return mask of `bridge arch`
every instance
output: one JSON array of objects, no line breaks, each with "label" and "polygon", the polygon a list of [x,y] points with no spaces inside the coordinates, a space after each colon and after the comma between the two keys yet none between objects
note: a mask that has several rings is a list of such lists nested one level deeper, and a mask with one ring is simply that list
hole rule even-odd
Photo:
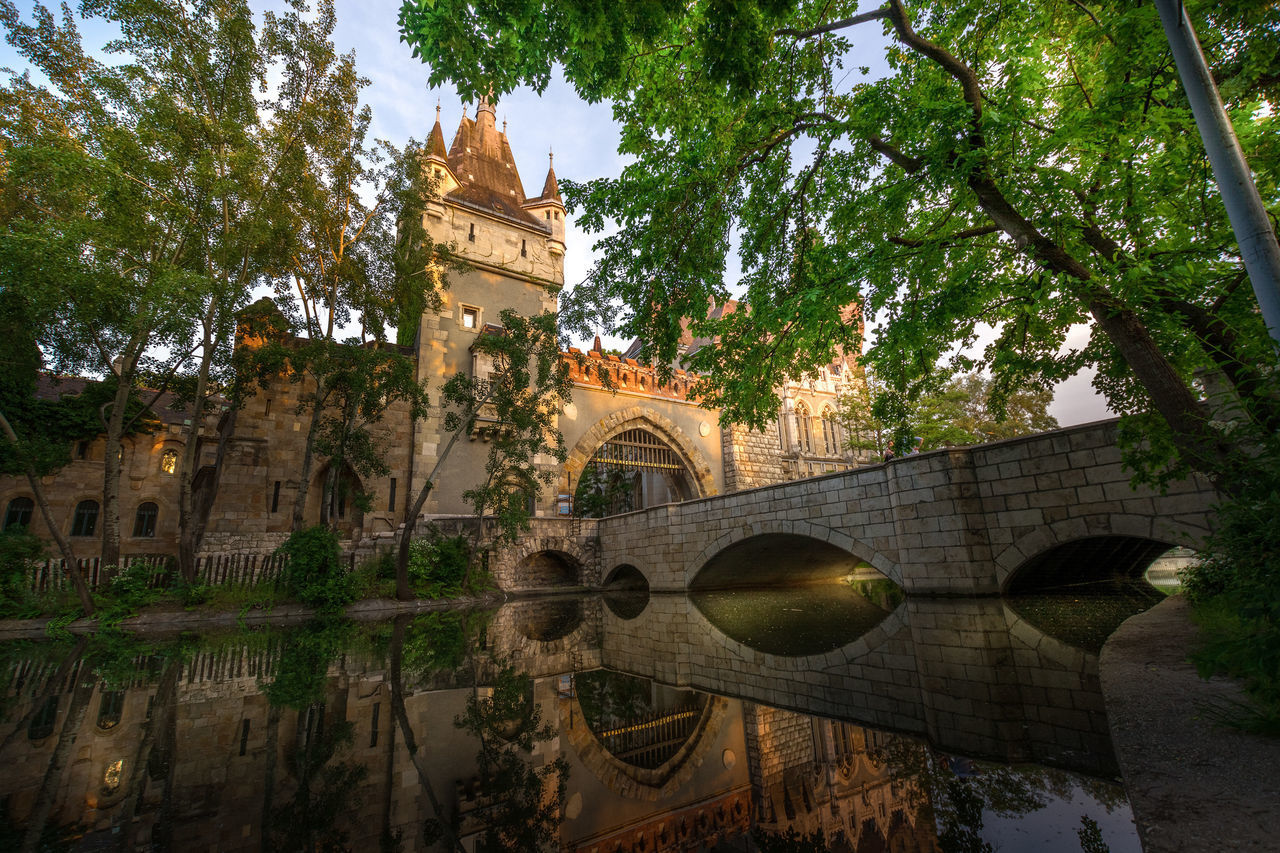
[{"label": "bridge arch", "polygon": [[690,477],[690,484],[696,491],[694,498],[710,497],[718,493],[712,467],[696,443],[674,422],[652,408],[640,406],[633,406],[613,413],[588,429],[576,442],[560,471],[559,492],[569,495],[598,448],[606,442],[630,430],[640,429],[651,433],[666,443],[679,457]]},{"label": "bridge arch", "polygon": [[[767,537],[774,537],[776,541],[815,540],[859,560],[865,561],[898,586],[903,587],[901,568],[894,562],[865,543],[842,531],[809,521],[780,518],[764,518],[739,525],[721,535],[686,563],[684,570],[684,586],[688,589],[698,585],[697,579],[714,559],[729,549],[759,538],[763,545]],[[827,577],[837,577],[841,574],[828,574]]]},{"label": "bridge arch", "polygon": [[506,590],[520,590],[589,585],[592,580],[584,575],[592,564],[592,555],[588,554],[580,541],[567,537],[535,537],[520,541],[515,547],[497,550],[498,563],[490,568],[500,587]]},{"label": "bridge arch", "polygon": [[[1066,559],[1075,551],[1083,552],[1089,542],[1110,542],[1118,547],[1125,542],[1132,543],[1130,562],[1135,565],[1144,560],[1148,564],[1166,550],[1181,544],[1197,550],[1202,547],[1208,528],[1172,519],[1130,514],[1097,515],[1069,519],[1039,527],[1023,536],[995,556],[997,587],[1005,593],[1028,573],[1046,569],[1055,557]],[[1142,544],[1149,546],[1143,551]]]}]

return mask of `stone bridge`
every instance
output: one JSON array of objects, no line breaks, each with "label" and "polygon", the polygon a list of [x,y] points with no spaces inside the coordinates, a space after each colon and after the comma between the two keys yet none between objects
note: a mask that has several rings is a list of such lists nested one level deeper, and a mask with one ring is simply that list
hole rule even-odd
[{"label": "stone bridge", "polygon": [[564,579],[590,586],[626,577],[658,591],[819,581],[847,575],[865,562],[909,593],[983,595],[1101,575],[1137,575],[1171,545],[1199,549],[1211,526],[1217,493],[1200,475],[1171,483],[1165,491],[1131,484],[1116,444],[1117,421],[1110,420],[979,446],[939,450],[850,471],[638,511],[598,521],[542,520],[518,553],[500,556],[499,581],[507,590],[544,586],[559,565]]}]

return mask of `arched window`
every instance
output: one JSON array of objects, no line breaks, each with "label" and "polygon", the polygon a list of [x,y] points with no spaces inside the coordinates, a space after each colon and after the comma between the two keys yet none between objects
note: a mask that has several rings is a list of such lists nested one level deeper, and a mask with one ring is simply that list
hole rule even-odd
[{"label": "arched window", "polygon": [[108,691],[101,694],[99,711],[96,725],[99,730],[108,731],[114,728],[120,723],[124,704],[125,695],[124,691]]},{"label": "arched window", "polygon": [[799,448],[802,452],[807,454],[813,452],[810,411],[803,402],[798,402],[795,408],[796,431]]},{"label": "arched window", "polygon": [[33,501],[26,497],[18,497],[10,501],[5,514],[3,529],[7,530],[13,527],[29,527],[34,507]]},{"label": "arched window", "polygon": [[85,500],[76,505],[70,536],[94,536],[99,512],[99,504],[93,500]]},{"label": "arched window", "polygon": [[178,454],[176,450],[170,449],[165,451],[162,455],[160,468],[163,473],[173,475],[176,471]]},{"label": "arched window", "polygon": [[158,513],[158,505],[153,502],[144,502],[138,506],[132,536],[137,537],[154,537],[155,535]]},{"label": "arched window", "polygon": [[57,716],[58,710],[58,696],[54,695],[47,698],[38,711],[32,718],[28,728],[28,738],[34,741],[42,740],[52,734]]},{"label": "arched window", "polygon": [[828,405],[822,412],[821,422],[825,454],[829,456],[837,455],[839,448],[839,444],[837,432],[837,426],[834,413]]}]

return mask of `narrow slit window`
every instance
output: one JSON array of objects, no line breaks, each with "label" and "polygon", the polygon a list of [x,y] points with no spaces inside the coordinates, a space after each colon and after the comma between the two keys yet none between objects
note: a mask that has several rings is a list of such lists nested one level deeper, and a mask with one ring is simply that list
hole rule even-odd
[{"label": "narrow slit window", "polygon": [[469,227],[468,241],[475,242],[475,226],[473,222]]},{"label": "narrow slit window", "polygon": [[274,484],[273,493],[271,503],[271,512],[274,513],[278,512],[281,487],[281,481],[275,481]]},{"label": "narrow slit window", "polygon": [[394,511],[395,509],[397,481],[395,477],[390,478],[389,491],[388,511]]},{"label": "narrow slit window", "polygon": [[247,745],[250,728],[250,720],[246,718],[242,720],[241,734],[239,746],[239,756],[245,756],[247,751]]},{"label": "narrow slit window", "polygon": [[521,257],[527,257],[527,241],[522,239],[521,244]]},{"label": "narrow slit window", "polygon": [[370,741],[368,746],[372,747],[377,747],[379,730],[380,706],[380,702],[375,702],[372,707]]}]

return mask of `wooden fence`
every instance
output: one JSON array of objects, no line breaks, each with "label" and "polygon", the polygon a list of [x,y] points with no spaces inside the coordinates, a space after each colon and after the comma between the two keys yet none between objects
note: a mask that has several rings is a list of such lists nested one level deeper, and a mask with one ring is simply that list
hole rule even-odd
[{"label": "wooden fence", "polygon": [[[284,555],[270,554],[262,555],[231,554],[197,557],[197,583],[212,585],[246,587],[261,583],[279,581],[287,559]],[[71,581],[66,572],[64,559],[50,559],[34,565],[30,579],[30,589],[35,592],[57,591],[71,588]],[[177,560],[171,555],[153,555],[122,556],[120,565],[127,566],[140,562],[159,570],[152,575],[151,586],[158,588],[167,588],[177,576]],[[91,589],[98,589],[104,579],[100,557],[79,559],[79,569]],[[355,569],[355,553],[343,555],[342,560],[348,571]]]}]

